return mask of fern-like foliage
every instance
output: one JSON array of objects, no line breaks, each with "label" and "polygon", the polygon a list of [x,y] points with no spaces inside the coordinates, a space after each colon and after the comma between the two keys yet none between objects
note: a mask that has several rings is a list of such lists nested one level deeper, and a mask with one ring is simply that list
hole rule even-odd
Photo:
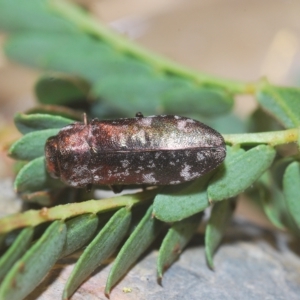
[{"label": "fern-like foliage", "polygon": [[[232,216],[238,194],[245,192],[251,198],[256,200],[274,225],[281,229],[285,228],[299,236],[300,217],[299,192],[300,172],[298,148],[284,157],[277,150],[280,145],[289,143],[300,144],[300,90],[296,88],[273,86],[265,80],[251,84],[217,78],[188,69],[153,54],[112,32],[77,7],[64,1],[48,0],[0,0],[0,27],[9,33],[4,49],[8,57],[21,63],[47,71],[36,83],[35,91],[40,105],[23,114],[15,114],[15,125],[24,136],[11,146],[8,154],[19,162],[14,187],[17,193],[26,201],[41,205],[43,209],[27,211],[0,219],[0,299],[22,299],[33,290],[58,259],[85,247],[66,284],[62,298],[68,299],[100,264],[118,250],[113,266],[108,277],[105,291],[108,296],[113,287],[148,248],[159,234],[164,234],[157,261],[158,276],[162,277],[164,270],[173,263],[190,240],[201,222],[204,210],[215,202],[206,228],[205,247],[208,266],[213,268],[213,254],[220,243],[226,227]],[[197,180],[176,186],[154,187],[141,192],[104,199],[95,199],[95,191],[75,190],[50,177],[45,168],[44,145],[47,138],[56,134],[62,127],[80,119],[83,111],[87,112],[89,117],[110,118],[121,116],[133,116],[136,111],[141,111],[145,114],[172,113],[194,117],[205,121],[223,134],[227,145],[227,158],[219,168]],[[230,113],[236,94],[253,94],[260,105],[247,124]]]}]

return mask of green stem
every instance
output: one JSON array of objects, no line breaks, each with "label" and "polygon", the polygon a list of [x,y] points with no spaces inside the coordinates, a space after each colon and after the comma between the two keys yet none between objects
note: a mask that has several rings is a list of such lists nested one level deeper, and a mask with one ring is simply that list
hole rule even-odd
[{"label": "green stem", "polygon": [[229,134],[223,135],[226,143],[231,145],[242,144],[268,144],[273,146],[290,143],[298,141],[299,137],[299,128],[288,129],[288,130],[268,132],[259,133],[241,134]]},{"label": "green stem", "polygon": [[157,189],[147,191],[134,194],[130,194],[101,200],[91,200],[79,203],[74,203],[63,205],[59,205],[52,208],[44,208],[40,210],[30,210],[23,213],[19,213],[5,217],[0,220],[0,234],[7,233],[15,229],[31,226],[36,226],[45,222],[57,220],[64,220],[81,214],[90,213],[96,214],[100,212],[104,212],[117,209],[126,206],[130,207],[132,206],[151,199],[157,194]]},{"label": "green stem", "polygon": [[99,38],[121,52],[127,53],[141,60],[150,64],[159,72],[171,74],[178,76],[184,77],[198,84],[219,86],[226,89],[233,94],[253,94],[256,89],[256,83],[246,83],[239,81],[225,79],[216,77],[190,69],[165,58],[154,54],[150,51],[149,51],[114,32],[104,25],[100,23],[78,7],[65,1],[59,0],[51,0],[49,3],[51,9],[52,9],[65,18],[70,21],[82,30]]}]

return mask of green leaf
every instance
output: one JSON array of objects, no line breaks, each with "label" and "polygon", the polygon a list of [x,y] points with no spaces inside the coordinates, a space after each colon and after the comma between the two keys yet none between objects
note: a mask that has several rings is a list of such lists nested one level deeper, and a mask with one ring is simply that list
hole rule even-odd
[{"label": "green leaf", "polygon": [[208,265],[212,269],[214,268],[213,259],[213,255],[215,251],[219,245],[223,237],[226,228],[228,224],[231,219],[235,207],[235,203],[230,200],[225,200],[227,201],[218,202],[214,204],[211,214],[210,218],[206,227],[205,234],[205,252]]},{"label": "green leaf", "polygon": [[148,76],[142,76],[137,72],[133,73],[132,75],[126,74],[128,72],[124,68],[122,77],[120,73],[116,73],[120,76],[115,76],[115,75],[101,79],[94,87],[93,92],[94,95],[99,96],[107,102],[123,112],[125,114],[130,115],[134,114],[132,110],[134,106],[135,111],[142,111],[146,115],[156,113],[161,107],[161,97],[164,90],[168,88],[168,83],[166,80],[158,78],[152,78]]},{"label": "green leaf", "polygon": [[31,161],[22,168],[17,175],[14,184],[14,188],[16,192],[20,193],[24,192],[28,193],[29,192],[33,192],[51,188],[51,187],[56,188],[64,187],[65,185],[58,180],[51,178],[47,172],[45,168],[45,157],[40,157]]},{"label": "green leaf", "polygon": [[172,113],[177,113],[188,114],[192,112],[200,114],[207,117],[223,114],[231,110],[234,102],[233,97],[228,91],[217,86],[209,85],[211,86],[197,85],[189,81],[178,78],[174,79],[169,78],[169,81],[172,85],[166,89],[162,97],[162,106],[165,112]]},{"label": "green leaf", "polygon": [[99,221],[97,215],[93,214],[84,214],[67,221],[66,223],[67,229],[67,235],[65,244],[62,251],[61,256],[62,257],[66,256],[74,252],[82,247],[88,243],[94,235],[96,231]]},{"label": "green leaf", "polygon": [[127,272],[131,265],[135,263],[140,256],[149,246],[152,243],[159,233],[162,227],[162,223],[156,219],[152,215],[152,211],[153,209],[151,205],[140,222],[125,243],[118,254],[110,271],[107,281],[106,285],[105,290],[106,295],[108,295],[113,287],[123,276]]},{"label": "green leaf", "polygon": [[52,105],[39,105],[41,106],[36,106],[26,111],[26,114],[47,114],[57,116],[61,116],[61,117],[69,119],[78,121],[82,121],[83,118],[82,115],[83,112],[77,111],[73,109],[64,106]]},{"label": "green leaf", "polygon": [[83,253],[76,264],[65,286],[63,294],[63,298],[67,299],[71,296],[84,280],[86,280],[97,267],[105,260],[111,256],[121,242],[128,231],[131,220],[131,211],[127,208],[122,208],[114,214],[108,222],[99,233],[88,246]]},{"label": "green leaf", "polygon": [[45,75],[39,78],[35,85],[35,92],[38,99],[41,104],[66,105],[72,105],[83,102],[87,99],[90,87],[88,83],[78,78],[64,75],[60,74],[54,73]]},{"label": "green leaf", "polygon": [[[226,90],[217,85],[191,84],[189,80],[179,75],[157,72],[157,66],[138,59],[131,55],[119,51],[117,45],[108,45],[102,40],[98,40],[83,34],[66,34],[50,33],[46,35],[38,32],[27,32],[20,35],[15,35],[8,40],[5,47],[7,55],[11,58],[28,65],[47,70],[69,73],[82,77],[92,85],[93,94],[117,109],[131,115],[133,105],[136,111],[142,111],[146,114],[151,114],[163,111],[171,111],[175,113],[185,113],[192,110],[203,115],[215,115],[227,112],[233,107],[233,98]],[[57,52],[57,45],[61,46]]]},{"label": "green leaf", "polygon": [[274,189],[271,191],[270,187],[265,184],[260,179],[255,185],[249,192],[250,197],[254,198],[259,201],[259,203],[270,222],[276,227],[281,230],[285,229],[285,227],[282,221],[282,217],[283,213],[282,210],[284,209],[282,205],[277,201],[279,200],[283,200],[277,197],[275,192]]},{"label": "green leaf", "polygon": [[265,110],[270,113],[287,128],[291,128],[300,126],[300,101],[299,103],[300,95],[300,88],[288,87],[280,87],[272,85],[264,81],[257,93],[257,99],[259,103],[263,108]]},{"label": "green leaf", "polygon": [[299,192],[300,180],[300,163],[295,161],[290,164],[287,168],[284,174],[283,181],[283,187],[284,195],[287,205],[289,212],[299,228],[300,228],[300,196]]},{"label": "green leaf", "polygon": [[284,173],[288,165],[294,161],[293,157],[289,156],[288,156],[276,160],[272,166],[271,171],[272,178],[273,180],[273,184],[275,184],[281,189],[282,189]]},{"label": "green leaf", "polygon": [[59,221],[54,221],[48,228],[39,240],[27,251],[23,257],[18,260],[6,276],[3,281],[0,287],[0,299],[15,299],[13,300],[23,299],[33,290],[53,266],[59,257],[65,242],[66,236],[66,225]]},{"label": "green leaf", "polygon": [[[142,111],[146,114],[154,113],[158,111],[162,111],[170,113],[177,113],[184,114],[192,112],[207,116],[217,115],[229,111],[233,105],[233,99],[226,91],[216,87],[208,87],[192,84],[188,81],[180,78],[174,79],[167,76],[156,76],[152,74],[141,75],[136,71],[129,76],[125,73],[129,72],[125,69],[118,71],[119,76],[107,76],[99,81],[94,88],[94,94],[102,97],[114,106],[128,114],[132,114],[132,107],[135,107],[136,111]],[[120,76],[123,71],[124,75]],[[119,89],[115,89],[116,85]]]},{"label": "green leaf", "polygon": [[282,130],[283,128],[274,118],[260,107],[258,107],[251,115],[248,121],[248,128],[243,132],[262,132],[275,131]]},{"label": "green leaf", "polygon": [[164,238],[160,248],[158,257],[157,264],[158,273],[159,277],[162,277],[163,273],[178,257],[184,248],[188,243],[191,239],[195,233],[202,219],[203,213],[199,213],[178,222],[175,222],[169,230],[167,234]]},{"label": "green leaf", "polygon": [[55,135],[59,132],[59,129],[44,129],[46,130],[41,130],[28,133],[18,140],[11,146],[9,150],[9,154],[12,158],[20,160],[31,160],[44,155],[44,150],[45,144],[48,138]]},{"label": "green leaf", "polygon": [[[96,82],[108,76],[117,75],[119,71],[123,75],[125,73],[121,70],[126,70],[128,76],[132,71],[142,73],[148,69],[141,63],[135,62],[135,60],[129,57],[126,57],[112,49],[113,48],[103,42],[83,34],[49,33],[45,34],[41,32],[27,32],[22,34],[15,35],[11,36],[5,46],[6,54],[13,59],[31,66],[48,70],[72,74],[83,78],[91,82]],[[15,47],[24,47],[22,52]],[[57,51],[57,45],[60,45],[59,51]]]},{"label": "green leaf", "polygon": [[75,32],[78,30],[70,22],[61,18],[54,14],[49,14],[49,7],[48,0],[31,0],[26,2],[17,0],[0,0],[0,27],[5,30],[15,32],[15,31],[36,30],[48,32]]},{"label": "green leaf", "polygon": [[[254,186],[263,186],[265,191],[257,196],[260,201],[262,206],[267,216],[272,224],[280,229],[287,229],[297,236],[300,236],[300,231],[298,227],[290,213],[283,192],[274,181],[273,168],[264,174]],[[255,197],[255,193],[253,194],[251,195]],[[252,189],[249,189],[250,192],[250,194]]]},{"label": "green leaf", "polygon": [[223,134],[227,134],[244,133],[247,131],[246,124],[243,120],[232,112],[233,113],[231,113],[214,118],[209,118],[201,120],[204,123]]},{"label": "green leaf", "polygon": [[10,247],[4,254],[0,259],[0,283],[4,277],[9,271],[16,261],[25,253],[29,246],[32,240],[33,234],[33,230],[32,226],[22,230],[21,232]]},{"label": "green leaf", "polygon": [[300,151],[300,129],[298,129],[298,138],[297,143],[299,153]]},{"label": "green leaf", "polygon": [[229,152],[223,164],[214,175],[211,180],[207,191],[209,200],[212,201],[218,201],[236,196],[250,186],[254,182],[269,168],[272,163],[276,153],[272,147],[265,145],[259,145],[246,152],[238,154],[235,152]]},{"label": "green leaf", "polygon": [[155,198],[153,206],[153,215],[160,220],[167,222],[174,222],[179,221],[197,213],[202,211],[209,206],[209,203],[206,190],[208,180],[212,174],[208,174],[192,182],[185,183],[177,186],[165,186],[159,193]]},{"label": "green leaf", "polygon": [[61,128],[68,125],[69,124],[74,122],[74,120],[66,118],[60,116],[56,116],[48,114],[25,114],[17,113],[14,118],[15,125],[22,134],[26,134],[31,132],[34,131],[38,131],[46,129]]}]

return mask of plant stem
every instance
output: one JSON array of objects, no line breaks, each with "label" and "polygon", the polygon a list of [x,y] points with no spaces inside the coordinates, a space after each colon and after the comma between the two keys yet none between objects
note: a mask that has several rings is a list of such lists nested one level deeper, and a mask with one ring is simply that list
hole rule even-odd
[{"label": "plant stem", "polygon": [[50,208],[43,208],[40,210],[30,210],[23,213],[19,213],[5,217],[0,220],[0,235],[11,231],[15,229],[31,226],[36,226],[45,222],[57,220],[64,220],[81,214],[90,213],[96,214],[100,212],[104,212],[117,209],[126,206],[130,207],[132,206],[151,199],[157,194],[157,189],[147,190],[147,191],[134,194],[130,194],[101,200],[91,200],[79,203],[73,203],[64,205],[60,205]]},{"label": "plant stem", "polygon": [[273,146],[290,143],[298,141],[299,135],[299,128],[288,129],[288,130],[268,132],[259,133],[239,134],[229,134],[223,135],[226,143],[231,145],[242,144],[246,145],[249,144],[268,144]]},{"label": "plant stem", "polygon": [[99,38],[109,44],[114,48],[122,52],[126,53],[152,65],[157,72],[167,73],[183,77],[195,82],[197,84],[218,86],[226,89],[233,94],[253,94],[256,89],[256,83],[245,83],[240,81],[223,79],[216,77],[190,69],[149,51],[114,32],[104,25],[100,23],[78,7],[65,1],[59,0],[51,0],[49,3],[51,9],[52,9],[65,18],[70,21],[80,29]]}]

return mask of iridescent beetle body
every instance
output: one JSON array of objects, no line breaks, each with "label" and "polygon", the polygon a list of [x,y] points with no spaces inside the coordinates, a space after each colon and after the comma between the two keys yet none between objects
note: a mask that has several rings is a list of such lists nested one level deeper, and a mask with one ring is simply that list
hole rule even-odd
[{"label": "iridescent beetle body", "polygon": [[195,179],[216,168],[224,159],[226,155],[225,143],[221,135],[216,131],[204,124],[192,119],[170,115],[163,115],[144,117],[137,113],[137,117],[112,120],[92,120],[89,124],[77,123],[66,126],[55,136],[48,139],[45,147],[46,165],[48,172],[54,177],[59,178],[69,186],[78,187],[85,187],[92,184],[117,185],[142,184],[161,185],[168,185],[177,184]]}]

